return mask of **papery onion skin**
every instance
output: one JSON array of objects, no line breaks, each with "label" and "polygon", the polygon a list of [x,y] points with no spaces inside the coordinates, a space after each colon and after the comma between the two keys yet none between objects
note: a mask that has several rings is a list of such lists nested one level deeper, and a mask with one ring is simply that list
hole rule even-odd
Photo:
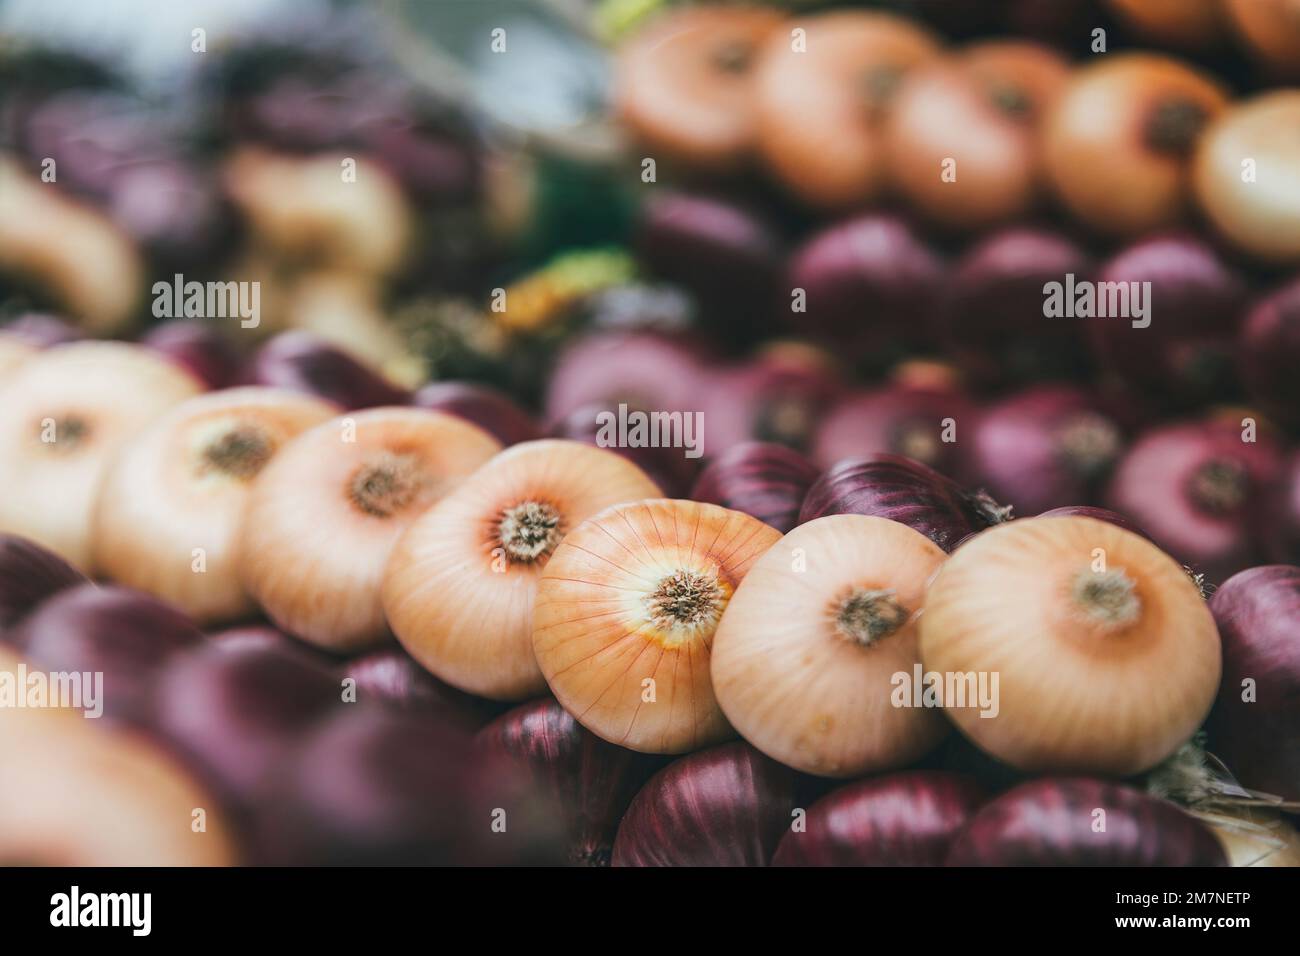
[{"label": "papery onion skin", "polygon": [[1281,473],[1282,458],[1274,441],[1261,431],[1252,442],[1243,441],[1243,429],[1221,422],[1183,422],[1159,426],[1139,436],[1117,465],[1105,497],[1105,505],[1139,523],[1160,547],[1212,581],[1221,581],[1258,561],[1260,554],[1255,532],[1264,495]]},{"label": "papery onion skin", "polygon": [[1037,517],[1084,517],[1107,522],[1150,540],[1150,536],[1137,524],[1125,516],[1107,509],[1091,506],[1062,506],[1042,513]]},{"label": "papery onion skin", "polygon": [[895,521],[859,515],[834,515],[803,524],[785,536],[754,564],[733,595],[714,637],[710,667],[718,705],[742,737],[769,756],[805,773],[841,778],[904,767],[935,747],[951,728],[937,709],[913,705],[913,697],[895,683],[901,674],[910,680],[920,665],[916,621],[923,602],[926,584],[945,559],[945,553],[925,536]]},{"label": "papery onion skin", "polygon": [[657,499],[612,506],[575,528],[559,543],[538,584],[533,625],[533,645],[538,666],[558,701],[588,729],[610,742],[646,753],[683,753],[727,739],[733,732],[717,703],[709,673],[710,646],[731,595],[758,558],[781,538],[778,531],[750,516],[714,505],[680,500]]},{"label": "papery onion skin", "polygon": [[1218,839],[1228,857],[1229,865],[1236,867],[1300,867],[1300,835],[1285,814],[1270,811],[1265,808],[1244,808],[1240,812],[1227,814],[1215,813],[1200,814],[1200,818]]},{"label": "papery onion skin", "polygon": [[[979,811],[952,847],[946,862],[950,866],[1225,866],[1227,860],[1217,840],[1201,823],[1172,804],[1120,784],[1084,778],[1045,778],[1025,783],[992,801]],[[1103,819],[1096,811],[1104,811],[1104,830],[1099,830]]]},{"label": "papery onion skin", "polygon": [[971,706],[944,709],[960,730],[989,754],[1021,771],[1133,775],[1156,765],[1188,740],[1204,720],[1217,692],[1221,666],[1219,636],[1199,588],[1177,562],[1143,538],[1110,523],[1082,517],[1023,518],[983,532],[953,553],[930,584],[920,620],[920,655],[925,671],[946,675],[998,675],[997,712],[988,717]]},{"label": "papery onion skin", "polygon": [[1274,418],[1292,424],[1300,423],[1300,378],[1294,372],[1300,365],[1300,277],[1255,304],[1242,325],[1238,348],[1238,362],[1242,380],[1253,398]]},{"label": "papery onion skin", "polygon": [[1018,514],[1030,514],[1079,502],[1097,501],[1112,467],[1124,448],[1120,425],[1111,418],[1099,402],[1083,389],[1065,385],[1041,385],[1018,392],[982,409],[960,448],[964,457],[963,473],[997,500],[1014,508]]},{"label": "papery onion skin", "polygon": [[58,592],[87,582],[86,577],[54,553],[22,537],[0,533],[0,641],[4,638],[6,631],[45,600]]},{"label": "papery onion skin", "polygon": [[935,866],[943,864],[952,842],[986,798],[982,789],[970,777],[934,771],[908,771],[868,779],[839,787],[809,808],[805,831],[787,831],[772,860],[772,866]]},{"label": "papery onion skin", "polygon": [[488,433],[452,415],[419,409],[378,408],[346,415],[312,428],[285,445],[256,478],[247,504],[237,546],[241,582],[274,623],[288,633],[335,652],[359,651],[380,644],[388,636],[380,599],[382,572],[395,542],[411,521],[452,489],[501,448]]},{"label": "papery onion skin", "polygon": [[516,707],[483,729],[478,736],[479,744],[506,755],[532,773],[537,786],[549,795],[563,814],[569,841],[569,860],[578,866],[610,866],[615,836],[627,807],[650,775],[662,765],[662,760],[607,743],[582,727],[553,699],[545,699]]},{"label": "papery onion skin", "polygon": [[1113,372],[1132,389],[1177,404],[1217,398],[1234,391],[1232,360],[1248,287],[1242,276],[1216,249],[1198,237],[1184,233],[1168,233],[1142,239],[1123,248],[1098,268],[1098,296],[1103,283],[1119,283],[1121,288],[1136,288],[1133,283],[1151,283],[1145,301],[1149,326],[1134,325],[1135,319],[1117,316],[1077,320],[1085,323],[1097,365]]},{"label": "papery onion skin", "polygon": [[376,701],[396,710],[432,715],[471,730],[477,730],[501,714],[501,704],[465,693],[437,679],[401,648],[383,648],[336,665],[340,675],[355,682],[358,701]]},{"label": "papery onion skin", "polygon": [[329,403],[297,392],[257,387],[245,387],[204,394],[177,405],[118,453],[104,474],[93,515],[93,557],[96,574],[172,602],[203,626],[249,617],[256,609],[238,577],[236,540],[253,481],[281,447],[305,430],[331,419],[337,412]]},{"label": "papery onion skin", "polygon": [[815,233],[792,254],[788,269],[788,288],[805,292],[804,310],[795,312],[795,300],[781,304],[785,320],[796,332],[821,339],[852,359],[868,357],[894,343],[919,337],[930,321],[938,299],[944,267],[941,259],[903,219],[876,213],[851,218]]},{"label": "papery onion skin", "polygon": [[249,375],[252,383],[306,392],[349,410],[407,404],[411,395],[336,346],[308,332],[294,331],[282,333],[269,341],[254,356]]},{"label": "papery onion skin", "polygon": [[382,602],[389,625],[400,642],[421,664],[441,679],[465,691],[498,700],[519,701],[544,693],[546,685],[533,654],[532,633],[534,600],[547,564],[568,533],[593,515],[615,504],[658,496],[659,490],[649,477],[625,459],[601,449],[552,439],[512,446],[476,471],[467,481],[416,518],[394,545],[383,576]]},{"label": "papery onion skin", "polygon": [[733,741],[674,761],[648,781],[632,802],[619,827],[611,861],[614,867],[659,866],[767,866],[801,801],[799,776],[792,770],[764,756],[746,743]]},{"label": "papery onion skin", "polygon": [[412,406],[446,412],[463,418],[482,428],[507,447],[521,442],[535,440],[542,437],[540,426],[529,414],[517,405],[506,395],[488,386],[470,382],[441,381],[428,384],[417,391],[411,401]]},{"label": "papery onion skin", "polygon": [[103,471],[118,449],[171,407],[201,392],[198,380],[140,346],[117,342],[87,341],[55,346],[32,357],[0,385],[0,524],[0,530],[20,534],[52,550],[78,568],[85,570],[91,565],[91,513]]},{"label": "papery onion skin", "polygon": [[190,373],[210,389],[221,389],[236,384],[242,375],[241,357],[227,337],[220,332],[210,319],[175,319],[161,324],[148,331],[140,340],[141,344],[156,351]]},{"label": "papery onion skin", "polygon": [[[340,713],[316,728],[263,788],[254,829],[255,862],[276,865],[448,865],[559,864],[565,859],[553,807],[502,760],[474,746],[472,737],[424,716],[356,705],[358,711]],[[506,824],[503,832],[492,830],[497,819]]]},{"label": "papery onion skin", "polygon": [[83,585],[62,591],[44,602],[20,624],[14,640],[33,666],[53,671],[103,673],[101,701],[104,715],[116,721],[137,722],[145,717],[153,687],[172,655],[202,642],[201,632],[178,610],[143,593],[121,588]]},{"label": "papery onion skin", "polygon": [[923,534],[944,550],[950,551],[969,534],[1007,519],[1009,512],[984,495],[967,492],[951,480],[920,463],[901,456],[883,454],[842,461],[820,477],[810,489],[802,507],[799,520],[801,524],[831,514],[859,514],[883,517],[900,522]]},{"label": "papery onion skin", "polygon": [[343,706],[341,686],[327,666],[289,648],[207,642],[175,657],[158,675],[149,710],[149,725],[175,750],[200,770],[219,794],[237,807],[246,809],[255,799],[264,780],[314,724],[327,717],[333,708]]},{"label": "papery onion skin", "polygon": [[1300,802],[1300,712],[1295,705],[1300,696],[1300,566],[1270,565],[1244,570],[1225,581],[1209,600],[1223,643],[1224,676],[1210,722],[1210,749],[1223,760],[1243,787]]},{"label": "papery onion skin", "polygon": [[1075,320],[1046,318],[1043,314],[1044,287],[1047,282],[1062,282],[1070,272],[1081,278],[1091,277],[1093,266],[1085,250],[1066,234],[1040,227],[1014,226],[995,231],[973,243],[955,263],[950,279],[940,292],[940,301],[934,311],[935,338],[976,387],[1053,377],[1077,377],[1082,370],[1082,331]]},{"label": "papery onion skin", "polygon": [[693,500],[715,504],[751,515],[784,533],[792,529],[798,522],[799,511],[808,489],[819,475],[816,467],[796,451],[781,445],[765,442],[748,442],[734,446],[706,466],[688,496]]},{"label": "papery onion skin", "polygon": [[811,454],[820,468],[828,469],[845,459],[885,453],[905,456],[947,474],[955,474],[959,468],[958,442],[943,440],[945,430],[950,423],[956,437],[975,420],[974,408],[969,399],[956,389],[906,386],[900,384],[856,393],[833,405],[820,422]]}]

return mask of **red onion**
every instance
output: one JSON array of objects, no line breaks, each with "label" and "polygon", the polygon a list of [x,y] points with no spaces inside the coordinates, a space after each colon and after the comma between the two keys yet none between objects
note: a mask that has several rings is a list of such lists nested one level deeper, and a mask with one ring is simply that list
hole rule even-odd
[{"label": "red onion", "polygon": [[873,214],[855,218],[820,232],[794,253],[789,269],[788,287],[806,293],[806,312],[792,311],[791,302],[778,303],[791,327],[802,333],[812,334],[846,350],[854,358],[868,356],[896,339],[918,339],[932,316],[944,268],[939,258],[902,219]]},{"label": "red onion", "polygon": [[1024,784],[995,799],[979,811],[951,848],[946,864],[958,866],[1225,866],[1227,861],[1218,841],[1201,823],[1172,804],[1117,783],[1081,778],[1042,778]]},{"label": "red onion", "polygon": [[633,800],[619,828],[613,851],[613,866],[767,866],[782,837],[794,821],[793,811],[800,805],[798,775],[741,741],[704,750],[673,762],[650,779]]},{"label": "red onion", "polygon": [[1233,387],[1232,360],[1242,304],[1247,290],[1242,278],[1209,246],[1192,236],[1171,235],[1144,239],[1124,249],[1102,266],[1096,279],[1100,283],[1150,282],[1149,327],[1136,329],[1128,317],[1080,319],[1087,326],[1097,362],[1139,392],[1165,395],[1178,400],[1217,399]]},{"label": "red onion", "polygon": [[85,577],[57,555],[22,537],[0,533],[0,639],[4,638],[6,631],[45,600],[60,591],[87,582]]},{"label": "red onion", "polygon": [[0,333],[10,335],[35,348],[42,349],[78,340],[82,337],[82,333],[64,319],[49,314],[29,312],[24,314],[0,327]]},{"label": "red onion", "polygon": [[1296,278],[1255,305],[1246,318],[1239,339],[1238,360],[1242,379],[1251,395],[1272,415],[1291,424],[1300,423],[1300,348],[1300,278]]},{"label": "red onion", "polygon": [[1300,652],[1300,566],[1272,565],[1245,570],[1228,579],[1214,594],[1209,602],[1222,638],[1224,666],[1220,692],[1209,723],[1211,749],[1221,758],[1243,786],[1300,802]]},{"label": "red onion", "polygon": [[1254,443],[1243,442],[1241,430],[1222,422],[1170,424],[1151,430],[1138,439],[1118,464],[1107,494],[1107,506],[1129,517],[1147,530],[1153,541],[1180,561],[1213,581],[1220,581],[1257,561],[1259,555],[1254,533],[1263,494],[1280,472],[1280,454],[1274,443],[1261,433]]},{"label": "red onion", "polygon": [[720,455],[735,445],[749,441],[771,441],[802,450],[809,446],[821,415],[839,396],[841,389],[839,374],[830,357],[821,351],[798,343],[776,343],[748,363],[703,376],[702,400],[706,454]]},{"label": "red onion", "polygon": [[146,594],[116,587],[99,587],[87,584],[62,591],[44,602],[22,622],[17,631],[17,643],[32,664],[51,671],[103,673],[103,712],[108,717],[130,721],[143,718],[148,696],[171,656],[203,640],[200,632],[180,611]]},{"label": "red onion", "polygon": [[772,227],[752,211],[721,198],[655,191],[642,207],[642,217],[634,241],[639,257],[651,275],[674,282],[689,290],[701,304],[700,320],[725,334],[743,334],[748,340],[757,338],[770,328],[782,260],[781,240]]},{"label": "red onion", "polygon": [[1265,518],[1262,534],[1266,555],[1269,560],[1281,563],[1300,563],[1300,449],[1291,453],[1284,464],[1278,479],[1270,491],[1268,501],[1263,511]]},{"label": "red onion", "polygon": [[1010,518],[1010,509],[1002,507],[982,492],[969,492],[921,463],[897,455],[876,455],[839,462],[815,482],[806,496],[799,518],[801,524],[830,514],[858,514],[878,516],[898,521],[925,535],[946,551],[952,551],[967,535]]},{"label": "red onion", "polygon": [[909,771],[869,779],[839,787],[808,809],[805,832],[792,830],[784,835],[772,861],[773,866],[930,866],[943,864],[951,843],[985,799],[982,789],[967,777],[933,771]]},{"label": "red onion", "polygon": [[478,739],[486,746],[518,762],[532,774],[536,784],[562,812],[568,836],[570,862],[586,866],[609,866],[619,822],[636,793],[663,760],[605,742],[583,728],[552,698],[518,706],[482,730]]},{"label": "red onion", "polygon": [[602,333],[577,339],[561,354],[553,371],[545,401],[547,419],[555,423],[588,404],[615,411],[620,402],[648,411],[687,411],[699,408],[693,392],[703,375],[700,351],[682,339],[646,333]]},{"label": "red onion", "polygon": [[542,437],[542,431],[532,417],[503,393],[489,386],[468,382],[448,381],[427,384],[416,392],[412,400],[414,406],[454,414],[479,426],[507,446]]},{"label": "red onion", "polygon": [[1119,426],[1086,390],[1066,385],[1044,385],[1028,388],[983,410],[961,447],[965,463],[964,474],[987,490],[992,496],[1013,506],[1019,513],[1029,514],[1075,503],[1095,501],[1122,449],[1123,438]]},{"label": "red onion", "polygon": [[784,446],[770,443],[752,442],[733,446],[713,461],[700,475],[689,495],[693,500],[716,504],[751,515],[785,533],[797,525],[799,511],[808,489],[819,475],[817,469],[800,454]]},{"label": "red onion", "polygon": [[326,666],[285,646],[255,646],[251,643],[207,642],[190,652],[174,656],[170,665],[159,673],[150,716],[151,727],[200,770],[223,796],[237,807],[247,807],[266,776],[285,759],[304,733],[333,709],[351,706],[343,703],[339,682]]},{"label": "red onion", "polygon": [[240,357],[229,341],[209,320],[193,319],[177,319],[162,323],[149,331],[141,340],[141,344],[150,347],[192,374],[210,389],[221,389],[236,384],[240,376]]},{"label": "red onion", "polygon": [[254,357],[251,378],[252,384],[268,385],[305,392],[333,402],[348,410],[390,405],[405,405],[409,400],[409,395],[337,347],[307,332],[295,331],[278,335],[265,344]]},{"label": "red onion", "polygon": [[498,716],[502,709],[497,703],[472,696],[440,681],[421,666],[402,649],[392,648],[375,651],[339,665],[340,675],[355,680],[359,702],[377,701],[399,710],[436,715],[471,730],[477,729]]},{"label": "red onion", "polygon": [[[955,474],[959,466],[958,439],[965,440],[965,429],[974,426],[974,411],[968,399],[955,389],[896,384],[850,396],[833,406],[820,423],[811,455],[820,468],[829,468],[842,459],[884,453],[906,456],[947,474]],[[951,441],[944,442],[947,419],[952,419]]]},{"label": "red onion", "polygon": [[509,766],[476,747],[468,735],[421,716],[357,704],[354,712],[344,711],[317,728],[287,760],[263,790],[254,827],[258,862],[277,865],[483,865],[557,863],[563,860],[553,809],[542,795],[532,791]]},{"label": "red onion", "polygon": [[1064,506],[1045,511],[1038,517],[1086,517],[1111,523],[1150,540],[1150,536],[1137,524],[1125,516],[1107,509],[1090,506]]},{"label": "red onion", "polygon": [[[624,457],[638,466],[658,485],[667,497],[684,497],[694,481],[698,471],[698,459],[685,458],[684,449],[669,447],[621,447],[609,446],[607,450]],[[599,416],[609,412],[617,412],[617,408],[602,404],[580,407],[558,422],[551,431],[551,437],[564,438],[599,446],[598,437],[601,431]],[[633,406],[631,410],[637,410],[640,406]]]},{"label": "red onion", "polygon": [[970,248],[957,263],[936,313],[937,336],[945,349],[976,383],[984,385],[1078,374],[1083,367],[1083,334],[1078,320],[1044,317],[1044,284],[1063,281],[1067,273],[1088,279],[1093,268],[1085,252],[1067,236],[1045,229],[1016,227],[993,233]]}]

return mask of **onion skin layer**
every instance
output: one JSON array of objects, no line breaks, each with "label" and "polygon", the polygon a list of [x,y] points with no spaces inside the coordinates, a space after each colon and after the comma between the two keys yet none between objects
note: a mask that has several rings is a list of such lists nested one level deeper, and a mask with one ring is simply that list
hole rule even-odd
[{"label": "onion skin layer", "polygon": [[768,865],[801,800],[801,781],[794,771],[768,758],[743,742],[733,742],[701,751],[673,762],[649,780],[632,802],[619,827],[611,861],[614,867],[676,866],[735,866],[758,867]]},{"label": "onion skin layer", "polygon": [[715,504],[746,513],[785,533],[797,524],[800,508],[808,489],[819,475],[817,469],[798,452],[777,444],[762,442],[749,442],[734,446],[708,465],[697,480],[689,496],[693,500]]},{"label": "onion skin layer", "polygon": [[[984,806],[956,840],[947,857],[947,866],[1225,866],[1227,861],[1219,842],[1201,823],[1172,804],[1123,785],[1085,778],[1043,778],[1021,785]],[[1104,810],[1104,832],[1094,831],[1103,819],[1094,811]]]},{"label": "onion skin layer", "polygon": [[55,593],[80,584],[88,583],[86,577],[55,554],[27,539],[12,535],[0,533],[0,641],[4,637],[5,631]]},{"label": "onion skin layer", "polygon": [[[719,615],[755,561],[781,538],[778,531],[743,513],[696,502],[660,499],[613,506],[583,523],[562,540],[546,568],[537,592],[532,639],[538,665],[559,702],[592,732],[613,743],[648,753],[683,753],[724,740],[734,733],[718,707],[709,672],[710,650]],[[685,623],[670,616],[684,605],[698,613]]]},{"label": "onion skin layer", "polygon": [[897,521],[923,534],[945,551],[951,551],[968,535],[1005,520],[1009,515],[1009,509],[1002,509],[986,495],[967,492],[951,480],[920,463],[898,455],[880,454],[858,459],[844,460],[822,475],[809,490],[800,513],[800,524],[833,514],[857,514],[882,517]]},{"label": "onion skin layer", "polygon": [[499,751],[531,771],[536,786],[549,795],[564,817],[569,844],[569,860],[578,866],[610,866],[614,840],[621,820],[633,798],[652,773],[661,766],[662,760],[609,744],[582,727],[553,699],[545,699],[516,707],[483,729],[478,736],[479,744]]},{"label": "onion skin layer", "polygon": [[908,771],[865,780],[839,787],[809,808],[805,832],[790,830],[782,839],[772,861],[772,866],[937,866],[943,864],[954,839],[985,800],[984,790],[968,777],[935,771]]},{"label": "onion skin layer", "polygon": [[[1272,565],[1248,569],[1226,580],[1209,601],[1223,641],[1224,677],[1209,725],[1211,750],[1222,758],[1242,786],[1300,802],[1300,711],[1295,703],[1300,699],[1300,566]],[[1249,702],[1244,681],[1251,680]]]},{"label": "onion skin layer", "polygon": [[1021,519],[984,532],[952,554],[929,587],[920,621],[920,656],[926,672],[998,674],[998,713],[986,719],[970,706],[945,711],[962,732],[988,753],[1019,770],[1125,776],[1145,771],[1167,757],[1193,735],[1209,711],[1218,688],[1221,648],[1216,628],[1198,588],[1178,563],[1142,538],[1115,525],[1083,517]]}]

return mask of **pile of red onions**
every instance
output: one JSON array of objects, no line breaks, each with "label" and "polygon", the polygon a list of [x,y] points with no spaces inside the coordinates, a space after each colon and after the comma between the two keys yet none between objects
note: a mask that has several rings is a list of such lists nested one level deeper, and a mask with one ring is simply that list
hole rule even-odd
[{"label": "pile of red onions", "polygon": [[786,533],[798,523],[800,509],[808,490],[819,475],[816,468],[800,454],[784,446],[770,443],[752,442],[733,446],[707,466],[696,481],[689,496],[692,500],[715,504],[750,515]]}]

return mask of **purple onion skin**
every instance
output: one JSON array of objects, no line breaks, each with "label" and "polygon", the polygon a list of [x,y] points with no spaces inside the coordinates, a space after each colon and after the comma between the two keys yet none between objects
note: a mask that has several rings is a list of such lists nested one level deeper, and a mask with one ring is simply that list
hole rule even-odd
[{"label": "purple onion skin", "polygon": [[[945,863],[951,866],[1227,866],[1226,857],[1217,839],[1201,823],[1172,804],[1117,783],[1081,778],[1039,778],[1012,789],[982,808],[953,843]],[[1105,810],[1104,832],[1093,831],[1101,817],[1094,815],[1097,809]]]},{"label": "purple onion skin", "polygon": [[0,533],[0,640],[22,618],[51,596],[65,589],[88,583],[87,578],[57,555],[22,537]]},{"label": "purple onion skin", "polygon": [[118,587],[87,584],[60,592],[43,603],[17,628],[17,644],[31,663],[49,671],[103,672],[103,712],[106,717],[127,722],[144,721],[156,680],[174,655],[203,641],[202,634],[179,610],[146,594]]},{"label": "purple onion skin", "polygon": [[795,332],[820,338],[856,359],[872,355],[893,342],[920,338],[925,328],[931,323],[944,268],[937,254],[927,246],[904,220],[886,215],[869,214],[838,224],[818,233],[792,255],[786,288],[806,291],[806,312],[795,312],[789,299],[779,304],[783,315]]},{"label": "purple onion skin", "polygon": [[[686,458],[683,448],[661,447],[607,447],[607,450],[624,457],[640,468],[657,484],[667,497],[686,497],[698,474],[698,459]],[[550,437],[563,438],[601,447],[598,439],[601,429],[597,416],[605,412],[617,413],[617,405],[588,405],[577,409],[554,425],[550,432]]]},{"label": "purple onion skin", "polygon": [[652,276],[673,282],[689,290],[701,305],[700,320],[725,335],[743,334],[749,341],[760,337],[771,328],[783,253],[781,238],[768,223],[748,209],[720,198],[668,192],[655,194],[644,204],[634,243],[640,260]]},{"label": "purple onion skin", "polygon": [[1267,558],[1273,562],[1300,564],[1300,448],[1290,454],[1284,463],[1278,479],[1271,490],[1261,533]]},{"label": "purple onion skin", "polygon": [[951,843],[986,798],[981,788],[968,777],[933,771],[912,771],[867,779],[840,787],[809,808],[804,832],[787,831],[772,860],[772,866],[935,866],[943,864]]},{"label": "purple onion skin", "polygon": [[152,349],[190,373],[209,389],[222,389],[236,384],[241,376],[241,358],[228,340],[209,320],[193,319],[178,319],[165,322],[153,328],[141,340],[141,344]]},{"label": "purple onion skin", "polygon": [[252,384],[280,387],[307,393],[334,403],[347,410],[408,404],[410,394],[392,384],[342,350],[309,333],[295,331],[276,335],[255,354],[249,376]]},{"label": "purple onion skin", "polygon": [[491,387],[474,383],[449,381],[431,383],[419,389],[411,400],[414,406],[453,414],[479,426],[507,446],[544,437],[539,424],[505,394]]},{"label": "purple onion skin", "polygon": [[568,345],[558,359],[550,379],[545,400],[545,416],[548,422],[557,423],[583,407],[592,406],[615,410],[620,402],[648,411],[691,411],[700,407],[696,396],[697,384],[703,378],[704,358],[696,344],[683,338],[649,333],[601,333],[582,337]]},{"label": "purple onion skin", "polygon": [[82,336],[79,330],[62,318],[42,313],[25,313],[0,328],[0,333],[11,336],[37,349],[43,349],[79,340]]},{"label": "purple onion skin", "polygon": [[355,680],[358,701],[374,701],[399,711],[430,715],[453,723],[468,730],[476,730],[497,717],[503,709],[500,704],[467,694],[442,682],[423,668],[402,649],[386,648],[349,660],[338,666],[340,676]]},{"label": "purple onion skin", "polygon": [[[1300,671],[1300,566],[1270,565],[1245,570],[1228,579],[1214,594],[1209,602],[1223,642],[1223,673],[1219,695],[1209,721],[1210,749],[1224,761],[1243,786],[1294,801],[1300,801]],[[1245,702],[1243,681],[1253,680],[1253,701]]]},{"label": "purple onion skin", "polygon": [[1136,521],[1160,548],[1214,583],[1260,561],[1257,527],[1268,518],[1263,512],[1267,494],[1281,473],[1282,457],[1275,443],[1261,432],[1253,443],[1243,442],[1241,429],[1221,421],[1165,424],[1138,437],[1116,467],[1106,497],[1105,506]]},{"label": "purple onion skin", "polygon": [[908,456],[945,474],[958,474],[962,465],[957,442],[942,442],[945,419],[952,418],[960,430],[975,419],[974,409],[967,398],[955,390],[892,385],[846,397],[831,408],[820,424],[812,450],[813,459],[821,468],[828,468],[846,458],[886,453]]},{"label": "purple onion skin", "polygon": [[581,726],[552,698],[517,706],[480,731],[479,744],[518,763],[563,814],[569,845],[569,861],[577,866],[610,866],[615,836],[625,811],[642,785],[664,762],[663,758],[637,753],[602,740]]},{"label": "purple onion skin", "polygon": [[1071,272],[1079,279],[1090,278],[1093,267],[1083,249],[1065,235],[1046,229],[1015,227],[996,232],[972,246],[956,264],[936,312],[936,337],[953,360],[965,371],[967,380],[981,387],[1079,374],[1083,369],[1084,335],[1078,321],[1043,316],[1044,284],[1062,281]]},{"label": "purple onion skin", "polygon": [[1230,393],[1235,385],[1232,365],[1242,308],[1248,291],[1245,282],[1213,249],[1197,238],[1181,234],[1143,239],[1121,251],[1098,270],[1097,282],[1150,282],[1150,327],[1134,328],[1130,319],[1116,317],[1078,320],[1087,325],[1095,358],[1101,367],[1116,373],[1120,379],[1137,392],[1166,396],[1177,402],[1211,401]]},{"label": "purple onion skin", "polygon": [[1295,373],[1300,367],[1300,278],[1296,278],[1255,305],[1245,319],[1239,340],[1238,365],[1242,380],[1251,396],[1272,416],[1289,424],[1300,424],[1300,377]]},{"label": "purple onion skin", "polygon": [[[274,865],[466,865],[559,864],[565,859],[554,808],[507,762],[476,747],[470,734],[420,715],[357,704],[317,726],[262,789],[252,828],[258,863]],[[494,821],[503,822],[497,810],[506,810],[504,832],[493,831]]]},{"label": "purple onion skin", "polygon": [[818,476],[818,471],[804,456],[784,446],[771,443],[753,442],[734,446],[709,464],[699,476],[688,496],[693,500],[715,504],[751,515],[785,534],[797,525],[801,505],[809,489]]},{"label": "purple onion skin", "polygon": [[967,439],[960,444],[964,461],[963,474],[998,500],[1014,507],[1018,513],[1030,514],[1079,502],[1097,502],[1105,481],[1122,450],[1123,438],[1120,427],[1086,390],[1068,385],[1039,385],[1010,396],[981,411]]},{"label": "purple onion skin", "polygon": [[336,708],[342,708],[340,683],[325,665],[289,647],[227,641],[209,641],[177,657],[160,673],[150,709],[150,728],[200,771],[227,802],[235,808],[248,808],[267,775],[282,762],[306,731]]},{"label": "purple onion skin", "polygon": [[1103,508],[1091,506],[1064,506],[1043,512],[1037,517],[1085,517],[1110,523],[1149,540],[1150,536],[1138,525],[1127,517],[1116,512]]},{"label": "purple onion skin", "polygon": [[898,455],[876,455],[842,461],[823,474],[810,489],[801,510],[799,524],[832,514],[859,514],[883,517],[900,522],[923,534],[944,550],[951,552],[966,536],[1006,519],[1009,514],[985,495],[968,492],[951,480],[920,463]]},{"label": "purple onion skin", "polygon": [[774,761],[742,741],[717,746],[677,760],[651,778],[633,800],[619,828],[613,851],[612,866],[768,866],[782,837],[793,823],[793,812],[800,804],[800,778],[794,771]]}]

